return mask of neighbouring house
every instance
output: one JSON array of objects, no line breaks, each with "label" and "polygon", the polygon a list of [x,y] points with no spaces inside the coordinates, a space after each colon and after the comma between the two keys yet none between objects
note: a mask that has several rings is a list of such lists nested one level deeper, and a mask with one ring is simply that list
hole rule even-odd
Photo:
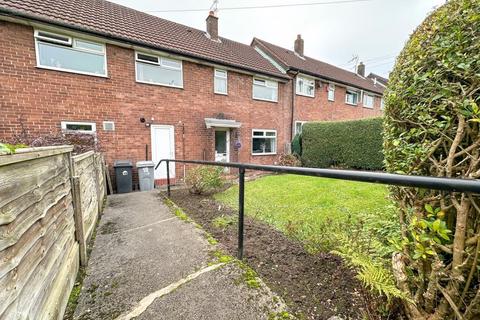
[{"label": "neighbouring house", "polygon": [[[308,94],[298,95],[306,89],[296,90],[299,77],[295,72],[295,65],[286,64],[268,50],[271,45],[256,38],[251,46],[220,37],[217,17],[211,11],[206,20],[206,31],[199,30],[103,0],[0,0],[1,110],[0,139],[7,140],[21,133],[36,136],[58,132],[92,134],[103,148],[107,162],[111,165],[118,159],[158,161],[163,158],[194,159],[249,162],[264,164],[276,163],[280,154],[288,152],[296,121],[331,120],[364,117],[380,113],[378,105],[382,90],[371,80],[328,65],[335,72],[327,73],[321,68],[300,70],[306,79],[314,79],[313,100]],[[167,175],[164,164],[155,173],[156,183],[163,183]],[[184,174],[183,165],[171,166],[171,177],[181,178]],[[335,86],[333,107],[325,103],[330,83]],[[372,107],[364,108],[360,102],[366,94],[372,94]],[[356,97],[345,97],[345,90],[356,90]],[[345,100],[358,104],[356,108],[344,105]],[[314,67],[313,59],[298,56],[311,62],[307,65]]]},{"label": "neighbouring house", "polygon": [[381,116],[383,107],[383,93],[385,86],[378,81],[365,76],[365,66],[361,61],[357,67],[357,74],[304,55],[304,41],[299,34],[294,43],[294,50],[289,50],[267,42],[258,38],[254,38],[251,44],[254,48],[270,61],[281,71],[289,75],[291,79],[287,85],[293,93],[290,101],[291,105],[291,111],[290,115],[292,131],[292,136],[300,132],[303,124],[310,121],[322,121],[345,120]]},{"label": "neighbouring house", "polygon": [[388,84],[388,79],[378,75],[374,73],[370,73],[368,74],[370,75],[366,76],[374,81],[374,84],[379,84],[384,87],[386,87]]}]

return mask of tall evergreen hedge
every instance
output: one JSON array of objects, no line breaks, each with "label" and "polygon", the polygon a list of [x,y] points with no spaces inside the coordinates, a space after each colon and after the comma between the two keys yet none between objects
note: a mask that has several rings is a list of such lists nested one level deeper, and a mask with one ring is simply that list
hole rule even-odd
[{"label": "tall evergreen hedge", "polygon": [[359,169],[379,170],[383,168],[382,135],[382,118],[373,118],[353,121],[329,122],[315,122],[307,123],[303,126],[302,133],[302,161],[305,166],[310,167],[320,167],[341,166]]}]

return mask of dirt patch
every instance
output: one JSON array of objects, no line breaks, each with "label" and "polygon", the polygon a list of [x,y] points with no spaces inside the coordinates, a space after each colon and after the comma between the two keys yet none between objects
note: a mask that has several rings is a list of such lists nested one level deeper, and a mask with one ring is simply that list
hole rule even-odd
[{"label": "dirt patch", "polygon": [[[333,316],[338,316],[348,319],[362,319],[367,312],[366,295],[361,285],[354,276],[354,272],[343,264],[341,258],[333,254],[323,253],[312,255],[306,252],[300,242],[288,238],[281,232],[262,222],[246,217],[245,222],[245,250],[244,259],[261,277],[273,291],[282,296],[296,315],[301,319],[327,319]],[[237,249],[237,223],[218,227],[218,217],[236,216],[237,212],[217,202],[210,197],[190,194],[187,190],[173,190],[170,198],[189,215],[188,216],[201,225],[219,241],[221,245],[229,254],[236,255]]]}]

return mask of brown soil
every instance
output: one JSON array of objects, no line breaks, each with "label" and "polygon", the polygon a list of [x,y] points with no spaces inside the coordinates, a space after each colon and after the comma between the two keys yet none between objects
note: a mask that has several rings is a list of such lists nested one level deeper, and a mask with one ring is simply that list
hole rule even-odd
[{"label": "brown soil", "polygon": [[[301,319],[327,319],[335,315],[347,319],[362,319],[364,314],[370,314],[370,318],[378,318],[368,312],[367,301],[369,301],[361,285],[354,276],[354,272],[343,264],[341,258],[335,255],[327,253],[321,253],[313,255],[306,252],[300,242],[289,238],[279,231],[266,224],[246,216],[245,223],[245,248],[244,259],[277,294],[281,295],[290,307],[294,314]],[[232,255],[237,255],[237,224],[222,229],[214,226],[212,222],[216,217],[232,215],[237,216],[237,212],[217,202],[210,197],[189,194],[188,190],[173,190],[171,200],[184,210],[194,221],[201,225],[218,240],[223,250]]]}]

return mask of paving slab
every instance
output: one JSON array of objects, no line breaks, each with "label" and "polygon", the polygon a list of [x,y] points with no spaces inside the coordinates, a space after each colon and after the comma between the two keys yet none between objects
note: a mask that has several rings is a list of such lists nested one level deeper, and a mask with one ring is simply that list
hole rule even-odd
[{"label": "paving slab", "polygon": [[263,283],[260,289],[250,289],[241,280],[243,270],[237,264],[213,265],[211,253],[215,249],[206,239],[204,231],[176,217],[163,202],[157,191],[151,191],[109,196],[108,203],[100,222],[75,315],[75,319],[212,319],[267,319],[270,314],[285,309],[284,304]]}]

